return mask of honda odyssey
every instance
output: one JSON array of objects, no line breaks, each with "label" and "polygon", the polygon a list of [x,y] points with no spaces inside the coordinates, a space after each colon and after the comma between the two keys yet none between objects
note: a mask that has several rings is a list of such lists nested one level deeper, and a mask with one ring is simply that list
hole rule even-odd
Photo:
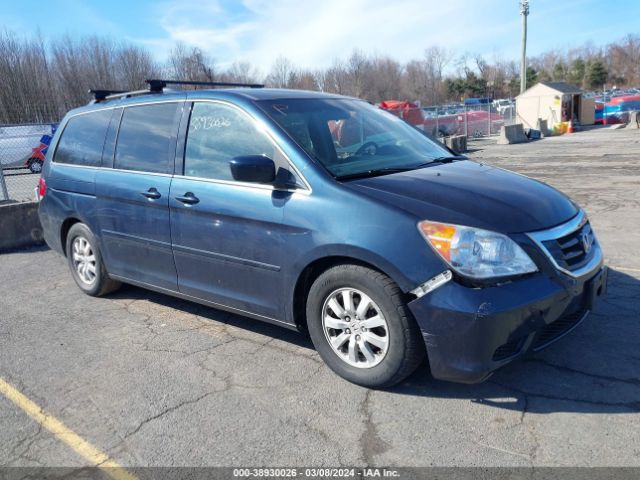
[{"label": "honda odyssey", "polygon": [[544,183],[457,155],[393,115],[361,100],[323,93],[263,88],[234,88],[184,91],[164,89],[169,81],[150,81],[150,90],[123,93],[98,91],[92,104],[67,113],[49,148],[39,186],[41,221],[48,246],[66,256],[74,281],[84,293],[96,296],[109,294],[123,282],[309,333],[317,352],[332,370],[349,381],[369,387],[386,387],[401,381],[424,363],[435,378],[458,382],[481,382],[498,368],[524,354],[544,348],[580,324],[606,289],[607,274],[600,245],[583,210],[561,193]]}]

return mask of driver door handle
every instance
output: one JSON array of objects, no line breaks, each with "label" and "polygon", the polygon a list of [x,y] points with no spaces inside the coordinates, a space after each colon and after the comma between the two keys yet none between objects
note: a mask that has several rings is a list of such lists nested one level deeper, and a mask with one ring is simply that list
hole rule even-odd
[{"label": "driver door handle", "polygon": [[191,192],[186,192],[183,196],[179,196],[175,197],[175,199],[184,204],[189,205],[193,205],[199,203],[200,200]]},{"label": "driver door handle", "polygon": [[161,194],[160,193],[155,187],[151,187],[148,191],[144,192],[140,192],[142,193],[140,194],[149,199],[154,200],[161,198]]}]

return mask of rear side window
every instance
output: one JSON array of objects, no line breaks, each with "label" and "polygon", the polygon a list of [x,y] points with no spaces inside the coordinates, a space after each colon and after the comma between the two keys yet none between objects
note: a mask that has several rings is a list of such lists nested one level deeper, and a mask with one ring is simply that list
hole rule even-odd
[{"label": "rear side window", "polygon": [[230,170],[229,163],[235,156],[254,155],[265,155],[272,159],[277,161],[277,153],[274,145],[263,131],[259,130],[254,122],[245,114],[232,107],[216,103],[195,103],[191,115],[186,144],[184,175],[189,176],[221,180],[233,180]]},{"label": "rear side window", "polygon": [[55,155],[54,161],[58,163],[88,166],[100,166],[103,149],[107,130],[112,113],[112,109],[78,115],[70,119],[67,123],[58,144]]},{"label": "rear side window", "polygon": [[178,103],[158,103],[148,105],[125,108],[120,126],[116,147],[114,168],[154,173],[171,173],[169,168],[171,156],[170,148],[174,141],[173,135]]}]

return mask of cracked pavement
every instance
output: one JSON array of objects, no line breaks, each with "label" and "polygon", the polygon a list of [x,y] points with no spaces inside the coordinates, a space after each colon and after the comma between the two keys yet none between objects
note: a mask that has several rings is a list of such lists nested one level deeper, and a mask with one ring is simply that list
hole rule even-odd
[{"label": "cracked pavement", "polygon": [[[637,255],[640,237],[640,131],[600,129],[523,145],[498,146],[486,141],[472,142],[472,158],[526,174],[558,187],[586,208],[612,268],[608,296],[582,325],[547,350],[511,364],[480,385],[456,385],[433,380],[424,367],[397,388],[374,392],[345,382],[325,367],[307,339],[296,333],[250,319],[129,286],[100,300],[83,295],[74,284],[63,258],[43,248],[0,255],[0,282],[4,287],[0,303],[0,376],[123,466],[445,466],[454,465],[477,466],[640,466],[640,260]],[[0,394],[0,466],[84,466],[84,461]]]}]

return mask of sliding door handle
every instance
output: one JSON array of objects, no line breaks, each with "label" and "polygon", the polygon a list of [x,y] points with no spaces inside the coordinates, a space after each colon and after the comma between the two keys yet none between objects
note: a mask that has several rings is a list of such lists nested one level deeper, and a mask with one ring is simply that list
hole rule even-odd
[{"label": "sliding door handle", "polygon": [[183,196],[179,196],[175,197],[175,199],[184,204],[188,205],[192,205],[197,204],[200,200],[191,192],[186,192]]}]

